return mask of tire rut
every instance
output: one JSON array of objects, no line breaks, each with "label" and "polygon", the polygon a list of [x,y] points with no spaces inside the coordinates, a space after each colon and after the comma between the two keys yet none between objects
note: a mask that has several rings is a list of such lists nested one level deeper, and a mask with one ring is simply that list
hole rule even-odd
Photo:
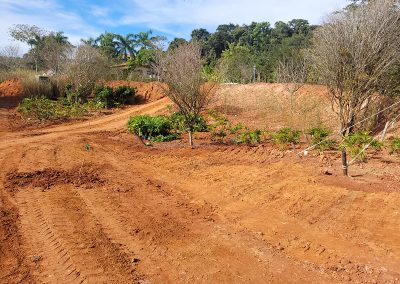
[{"label": "tire rut", "polygon": [[83,283],[85,279],[81,274],[77,267],[73,262],[71,258],[70,252],[63,243],[57,232],[46,217],[41,207],[41,203],[34,192],[29,196],[24,194],[17,197],[17,202],[19,203],[21,212],[20,213],[23,217],[21,221],[24,230],[28,235],[24,237],[29,239],[34,247],[39,248],[41,252],[31,256],[31,259],[43,268],[38,277],[45,283]]},{"label": "tire rut", "polygon": [[[36,189],[20,191],[15,198],[20,205],[21,223],[25,236],[28,251],[32,261],[36,262],[38,280],[43,283],[133,283],[139,280],[134,267],[130,262],[127,253],[120,251],[119,243],[114,243],[104,232],[99,222],[93,221],[90,211],[85,210],[85,204],[75,192],[64,187],[61,193],[42,192]],[[64,198],[70,199],[64,204],[59,204]],[[58,197],[59,193],[64,196]]]}]

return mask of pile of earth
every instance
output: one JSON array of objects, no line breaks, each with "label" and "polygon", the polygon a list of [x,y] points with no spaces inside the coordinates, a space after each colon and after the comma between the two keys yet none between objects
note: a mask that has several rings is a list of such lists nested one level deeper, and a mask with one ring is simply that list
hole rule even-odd
[{"label": "pile of earth", "polygon": [[18,97],[23,95],[23,88],[21,83],[19,79],[12,79],[0,83],[0,97]]},{"label": "pile of earth", "polygon": [[164,97],[162,90],[162,88],[166,86],[159,82],[136,82],[123,80],[120,80],[116,81],[112,81],[106,82],[106,85],[115,88],[113,87],[123,86],[121,85],[129,86],[136,89],[136,93],[139,98],[144,101],[149,102],[155,101],[160,99]]}]

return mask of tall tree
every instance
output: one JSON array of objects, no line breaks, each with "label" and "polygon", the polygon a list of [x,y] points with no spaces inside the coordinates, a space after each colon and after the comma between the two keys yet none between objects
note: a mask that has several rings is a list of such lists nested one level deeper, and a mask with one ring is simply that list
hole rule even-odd
[{"label": "tall tree", "polygon": [[136,38],[134,34],[127,34],[126,36],[118,35],[120,34],[115,34],[117,53],[118,55],[123,57],[123,61],[126,62],[128,59],[128,54],[133,59],[136,53],[135,49],[136,41],[135,37]]},{"label": "tall tree", "polygon": [[34,25],[17,24],[10,28],[9,32],[12,37],[16,40],[27,43],[30,47],[29,53],[33,59],[36,72],[38,72],[42,46],[43,46],[43,42],[45,37],[48,33],[44,30]]},{"label": "tall tree", "polygon": [[182,38],[174,38],[174,39],[169,45],[168,50],[171,50],[176,48],[183,44],[186,44],[187,43],[186,39]]},{"label": "tall tree", "polygon": [[105,31],[107,32],[102,33],[95,41],[98,45],[101,51],[105,55],[109,58],[115,57],[118,53],[117,46],[117,42],[115,39],[116,37],[114,33],[109,32]]}]

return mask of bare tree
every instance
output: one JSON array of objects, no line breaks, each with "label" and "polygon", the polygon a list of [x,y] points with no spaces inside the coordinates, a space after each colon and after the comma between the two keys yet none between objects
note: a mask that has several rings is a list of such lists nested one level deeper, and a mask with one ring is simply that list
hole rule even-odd
[{"label": "bare tree", "polygon": [[68,42],[61,42],[57,40],[57,38],[52,35],[45,38],[42,49],[43,56],[43,61],[46,67],[56,74],[59,74],[66,65],[68,57],[68,55],[72,49],[72,45]]},{"label": "bare tree", "polygon": [[277,83],[285,83],[286,88],[289,93],[290,97],[290,108],[291,116],[293,116],[294,110],[294,106],[295,102],[294,101],[296,92],[306,83],[308,74],[307,69],[304,58],[297,58],[291,57],[289,58],[285,58],[281,60],[278,64],[277,71]]},{"label": "bare tree", "polygon": [[321,83],[326,84],[329,89],[332,100],[332,106],[339,116],[343,136],[353,131],[352,125],[363,117],[374,98],[380,98],[374,95],[380,89],[379,85],[383,77],[389,76],[390,71],[400,62],[400,25],[399,0],[376,0],[372,1],[365,1],[354,7],[331,15],[323,25],[315,32],[313,40],[313,47],[309,55],[316,72],[320,79]]},{"label": "bare tree", "polygon": [[209,104],[210,100],[215,92],[216,85],[212,83],[206,83],[202,75],[203,62],[202,62],[200,45],[195,41],[180,45],[176,48],[169,51],[160,59],[160,65],[161,79],[168,85],[162,89],[166,95],[179,107],[180,111],[185,116],[185,121],[189,135],[189,143],[192,148],[193,146],[192,132],[195,123],[201,112]]},{"label": "bare tree", "polygon": [[89,45],[82,45],[77,48],[72,60],[71,60],[66,69],[66,73],[68,80],[71,84],[71,91],[76,92],[85,99],[91,92],[93,88],[96,81],[101,80],[106,78],[110,71],[109,65],[107,57],[102,54],[99,50]]},{"label": "bare tree", "polygon": [[19,52],[20,50],[18,45],[10,45],[4,47],[0,49],[0,69],[12,70],[17,68],[20,67],[21,63],[21,59],[19,56]]}]

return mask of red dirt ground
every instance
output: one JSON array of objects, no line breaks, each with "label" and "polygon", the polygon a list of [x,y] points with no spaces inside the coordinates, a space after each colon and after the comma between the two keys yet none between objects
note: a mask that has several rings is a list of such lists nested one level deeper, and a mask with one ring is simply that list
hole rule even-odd
[{"label": "red dirt ground", "polygon": [[[208,134],[195,134],[195,150],[188,149],[186,140],[146,147],[125,130],[128,117],[135,114],[152,114],[164,111],[169,99],[163,98],[143,105],[133,106],[110,115],[81,122],[36,130],[4,131],[0,141],[0,233],[0,283],[7,283],[229,283],[398,283],[400,278],[400,200],[399,159],[380,152],[366,164],[350,167],[351,178],[342,178],[339,158],[335,152],[321,156],[315,153],[301,159],[289,151],[282,153],[274,145],[246,146],[225,146],[211,143]],[[244,94],[251,94],[263,86],[242,86]],[[243,107],[242,117],[251,118]],[[238,85],[230,90],[240,93]],[[86,142],[91,149],[85,151]],[[327,169],[332,175],[325,175]]]}]

